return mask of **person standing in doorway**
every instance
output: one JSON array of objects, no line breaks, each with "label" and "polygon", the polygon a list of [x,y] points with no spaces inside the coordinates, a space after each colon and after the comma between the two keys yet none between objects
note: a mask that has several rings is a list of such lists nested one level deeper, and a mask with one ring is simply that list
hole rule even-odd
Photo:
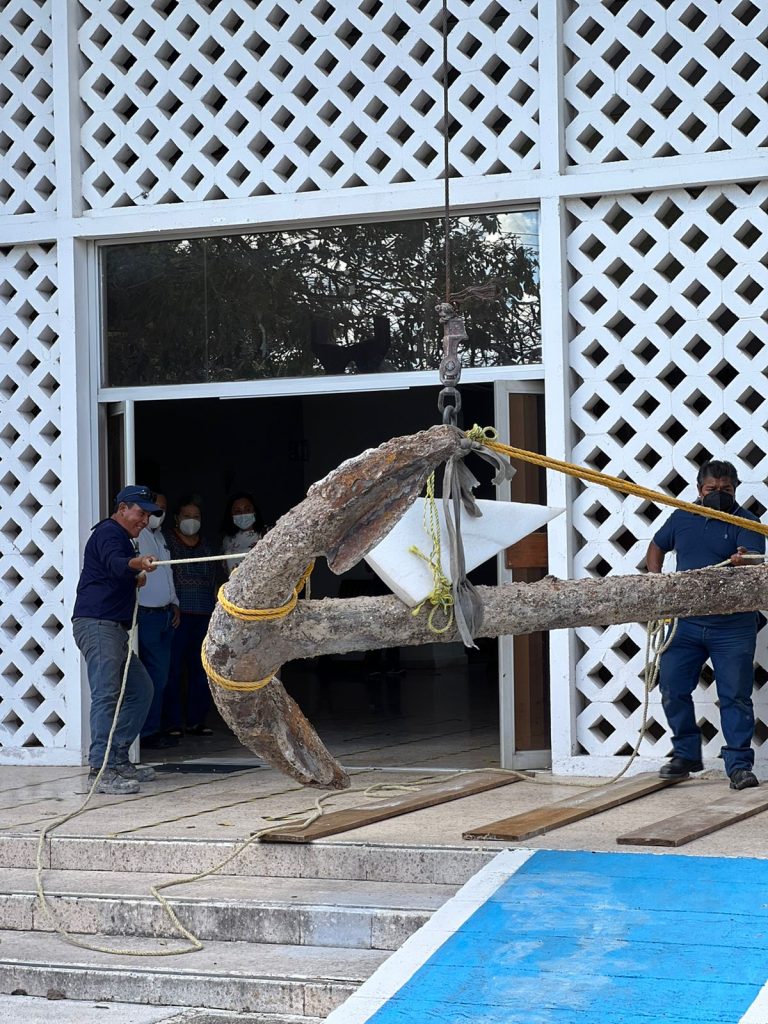
[{"label": "person standing in doorway", "polygon": [[[201,660],[201,649],[215,604],[215,562],[182,563],[173,566],[175,587],[180,609],[180,621],[173,638],[170,670],[163,707],[164,730],[169,735],[178,737],[184,734],[203,736],[213,733],[205,724],[211,701],[208,682]],[[174,527],[167,539],[172,560],[196,559],[214,555],[213,549],[201,535],[202,518],[199,500],[188,495],[177,502]],[[182,704],[181,683],[184,669],[187,677],[186,719]]]},{"label": "person standing in doorway", "polygon": [[[671,644],[660,660],[660,684],[662,703],[673,737],[673,753],[670,761],[659,770],[661,779],[680,780],[702,770],[701,739],[692,697],[707,658],[712,662],[720,708],[721,727],[725,740],[721,753],[732,790],[756,787],[759,783],[753,772],[754,754],[751,745],[755,724],[752,700],[758,612],[680,618]],[[727,561],[736,566],[745,564],[744,555],[765,553],[765,537],[746,528],[677,509],[651,540],[647,554],[648,572],[661,572],[665,552],[676,551],[678,570],[697,569]],[[699,504],[757,522],[756,517],[736,503],[735,494],[739,481],[735,467],[728,461],[712,460],[701,466],[697,478]]]},{"label": "person standing in doorway", "polygon": [[137,553],[135,541],[151,516],[161,511],[148,487],[132,485],[122,489],[116,496],[112,516],[96,524],[86,545],[73,613],[73,635],[86,663],[91,699],[90,716],[89,783],[93,784],[103,764],[124,677],[126,662],[130,656],[123,700],[117,720],[107,763],[96,792],[114,795],[138,793],[140,782],[154,779],[154,769],[133,766],[129,760],[129,748],[139,734],[152,699],[152,680],[139,658],[129,652],[129,629],[133,620],[137,589],[155,568],[153,557]]},{"label": "person standing in doorway", "polygon": [[[246,553],[260,540],[264,532],[264,525],[252,495],[246,492],[239,492],[228,499],[221,530],[223,535],[222,554],[229,555]],[[235,569],[242,559],[228,559],[225,564],[229,575]]]},{"label": "person standing in doorway", "polygon": [[[171,651],[174,633],[180,622],[179,602],[176,593],[171,565],[158,565],[139,592],[138,627],[139,658],[148,670],[153,683],[153,699],[141,732],[142,749],[161,749],[177,745],[178,739],[161,733],[161,720],[164,695],[170,668]],[[169,561],[171,557],[162,529],[167,509],[167,500],[165,494],[157,493],[154,502],[159,508],[158,513],[150,515],[147,527],[138,536],[139,554],[152,556],[157,562]]]}]

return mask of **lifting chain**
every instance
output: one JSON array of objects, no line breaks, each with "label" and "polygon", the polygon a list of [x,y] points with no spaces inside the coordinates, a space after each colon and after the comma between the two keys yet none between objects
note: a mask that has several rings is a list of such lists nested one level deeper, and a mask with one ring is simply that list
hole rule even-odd
[{"label": "lifting chain", "polygon": [[438,410],[442,415],[442,420],[445,425],[457,426],[458,414],[461,408],[461,397],[457,386],[461,375],[461,360],[459,354],[460,343],[468,341],[464,318],[450,302],[441,302],[436,308],[439,318],[443,325],[443,354],[439,369],[439,379],[443,386],[438,397]]}]

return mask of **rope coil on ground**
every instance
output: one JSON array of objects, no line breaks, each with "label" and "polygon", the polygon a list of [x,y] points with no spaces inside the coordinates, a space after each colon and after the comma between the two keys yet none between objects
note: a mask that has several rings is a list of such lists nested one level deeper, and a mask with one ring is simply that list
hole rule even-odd
[{"label": "rope coil on ground", "polygon": [[[182,924],[160,890],[204,879],[217,873],[251,844],[276,827],[274,821],[296,822],[296,816],[305,814],[301,827],[307,827],[324,813],[323,802],[331,796],[317,799],[313,808],[271,819],[274,823],[254,833],[219,863],[204,872],[152,886],[150,892],[163,908],[177,933],[190,943],[186,948],[145,950],[109,948],[90,943],[70,933],[55,919],[46,896],[42,880],[45,842],[54,830],[85,812],[107,767],[119,715],[124,699],[139,605],[137,593],[128,639],[127,655],[119,693],[102,763],[85,799],[80,807],[46,824],[40,832],[36,856],[36,892],[41,909],[55,932],[72,945],[88,950],[114,955],[148,957],[172,956],[201,950],[203,946],[199,939]],[[629,494],[737,525],[768,536],[768,526],[671,497],[597,471],[586,470],[573,464],[499,443],[495,429],[475,426],[467,434],[468,439],[499,453]],[[676,620],[659,620],[648,624],[646,655],[643,718],[636,745],[624,768],[606,784],[601,781],[596,785],[611,784],[624,775],[637,755],[646,729],[649,694],[656,682],[660,659],[674,638]],[[292,612],[313,568],[311,562],[285,605],[270,609],[243,609],[229,602],[220,591],[220,600],[227,613],[247,621],[274,621],[285,617]],[[203,648],[201,654],[208,677],[224,688],[244,692],[261,689],[274,677],[273,673],[261,680],[248,683],[228,680],[213,669]],[[365,796],[417,788],[433,780],[424,779],[400,787],[382,783],[365,791]],[[236,556],[206,556],[208,557],[155,562],[160,565],[229,559]],[[537,779],[518,771],[491,769],[528,781],[570,785],[549,779]],[[766,561],[763,555],[745,555],[744,560]],[[437,531],[437,567],[440,563],[438,522]],[[432,561],[417,551],[432,566]],[[434,594],[438,590],[436,574]]]},{"label": "rope coil on ground", "polygon": [[179,949],[144,950],[117,949],[90,943],[71,934],[56,919],[49,905],[42,881],[42,874],[44,870],[43,855],[46,839],[53,830],[83,814],[86,810],[106,769],[120,712],[125,695],[128,674],[132,655],[132,641],[136,627],[139,603],[137,594],[127,644],[127,655],[114,715],[107,741],[103,761],[86,797],[79,808],[46,824],[41,831],[37,846],[35,879],[37,896],[41,909],[54,931],[72,945],[92,951],[125,956],[168,956],[201,950],[203,946],[199,939],[181,924],[173,909],[157,891],[164,886],[151,887],[152,894],[163,907],[177,932],[191,944],[187,948]]}]

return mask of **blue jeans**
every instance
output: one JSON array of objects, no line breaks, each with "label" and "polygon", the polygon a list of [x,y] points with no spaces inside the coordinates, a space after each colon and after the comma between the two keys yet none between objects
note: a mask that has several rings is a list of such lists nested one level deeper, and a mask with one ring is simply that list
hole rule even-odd
[{"label": "blue jeans", "polygon": [[142,737],[146,738],[160,732],[164,694],[169,675],[174,628],[172,624],[174,612],[170,606],[164,609],[149,609],[139,608],[138,617],[138,635],[139,657],[151,677],[154,693],[148,714],[141,730]]},{"label": "blue jeans", "polygon": [[[115,713],[128,651],[128,630],[118,622],[86,618],[78,618],[73,621],[73,633],[76,643],[86,662],[91,699],[90,717],[91,743],[89,753],[89,763],[92,768],[99,768],[103,762],[107,741]],[[114,735],[108,763],[111,767],[128,762],[128,750],[138,735],[151,703],[153,690],[151,678],[137,657],[132,654],[126,683],[126,688]]]},{"label": "blue jeans", "polygon": [[186,726],[190,728],[204,726],[211,702],[208,680],[201,661],[201,650],[211,615],[200,615],[181,612],[181,622],[174,633],[171,656],[171,665],[163,708],[163,727],[166,731],[179,729],[183,726],[181,684],[182,671],[186,668],[187,679]]},{"label": "blue jeans", "polygon": [[752,699],[757,623],[753,625],[700,625],[680,618],[673,642],[660,660],[660,686],[664,711],[673,734],[673,754],[697,762],[701,757],[701,735],[697,724],[692,695],[699,681],[701,670],[707,659],[711,659],[720,708],[721,727],[725,740],[721,753],[728,776],[740,768],[752,768],[755,755],[751,747],[755,723]]}]

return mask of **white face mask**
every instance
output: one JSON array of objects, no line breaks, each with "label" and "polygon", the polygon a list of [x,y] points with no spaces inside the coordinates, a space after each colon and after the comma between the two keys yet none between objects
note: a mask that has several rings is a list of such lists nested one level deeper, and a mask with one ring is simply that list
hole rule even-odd
[{"label": "white face mask", "polygon": [[234,525],[243,530],[250,528],[255,523],[255,514],[252,513],[248,514],[232,515]]},{"label": "white face mask", "polygon": [[196,518],[186,518],[180,520],[179,525],[180,532],[186,536],[193,536],[199,532],[201,523],[201,520]]},{"label": "white face mask", "polygon": [[151,530],[156,530],[163,524],[165,516],[165,512],[160,513],[149,516],[148,525]]}]

